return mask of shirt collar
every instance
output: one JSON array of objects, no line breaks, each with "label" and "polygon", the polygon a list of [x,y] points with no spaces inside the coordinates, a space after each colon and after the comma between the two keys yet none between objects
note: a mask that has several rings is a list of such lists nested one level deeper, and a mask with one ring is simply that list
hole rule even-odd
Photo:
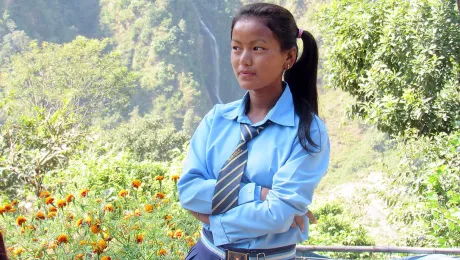
[{"label": "shirt collar", "polygon": [[245,113],[245,105],[248,100],[249,96],[249,92],[247,92],[241,100],[240,104],[232,109],[226,112],[222,116],[229,120],[233,120],[237,119],[238,122],[243,123],[250,124],[254,126],[258,126],[264,124],[268,120],[283,126],[295,126],[295,114],[292,94],[290,90],[289,86],[286,82],[286,86],[281,96],[278,100],[274,107],[269,111],[264,119],[253,125]]}]

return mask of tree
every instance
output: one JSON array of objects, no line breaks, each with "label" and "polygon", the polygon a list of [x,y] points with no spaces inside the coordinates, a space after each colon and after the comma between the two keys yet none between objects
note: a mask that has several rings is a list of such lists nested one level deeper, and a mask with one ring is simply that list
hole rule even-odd
[{"label": "tree", "polygon": [[367,1],[335,0],[318,14],[324,31],[324,42],[327,47],[325,70],[328,75],[328,82],[331,86],[338,87],[352,94],[357,99],[350,112],[354,116],[360,116],[377,125],[380,130],[395,135],[405,135],[410,132],[419,135],[428,135],[440,132],[451,132],[455,127],[455,122],[460,120],[460,44],[459,16],[455,11],[455,0],[391,1]]}]

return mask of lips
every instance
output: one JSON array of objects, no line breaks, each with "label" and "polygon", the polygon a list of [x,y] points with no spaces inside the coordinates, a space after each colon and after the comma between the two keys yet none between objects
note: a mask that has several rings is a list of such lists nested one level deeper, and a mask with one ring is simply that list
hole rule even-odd
[{"label": "lips", "polygon": [[256,74],[256,73],[251,71],[243,70],[244,71],[240,71],[239,74],[243,76],[252,76]]}]

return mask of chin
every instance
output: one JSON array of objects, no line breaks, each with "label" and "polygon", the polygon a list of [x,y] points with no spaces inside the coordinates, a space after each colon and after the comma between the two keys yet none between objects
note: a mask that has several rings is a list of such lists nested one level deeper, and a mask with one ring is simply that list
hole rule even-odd
[{"label": "chin", "polygon": [[259,82],[243,81],[239,81],[239,84],[242,89],[247,90],[256,90],[261,88],[262,84],[258,83]]}]

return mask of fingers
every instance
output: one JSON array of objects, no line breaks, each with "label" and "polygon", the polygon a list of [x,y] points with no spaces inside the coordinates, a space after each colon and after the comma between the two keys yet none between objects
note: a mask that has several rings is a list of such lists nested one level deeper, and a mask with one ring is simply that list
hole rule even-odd
[{"label": "fingers", "polygon": [[318,222],[316,218],[310,210],[306,213],[306,215],[308,218],[310,223],[314,224],[318,224],[316,223]]},{"label": "fingers", "polygon": [[304,221],[302,216],[296,216],[294,219],[294,220],[301,230],[303,233],[304,229],[305,225],[304,226]]}]

